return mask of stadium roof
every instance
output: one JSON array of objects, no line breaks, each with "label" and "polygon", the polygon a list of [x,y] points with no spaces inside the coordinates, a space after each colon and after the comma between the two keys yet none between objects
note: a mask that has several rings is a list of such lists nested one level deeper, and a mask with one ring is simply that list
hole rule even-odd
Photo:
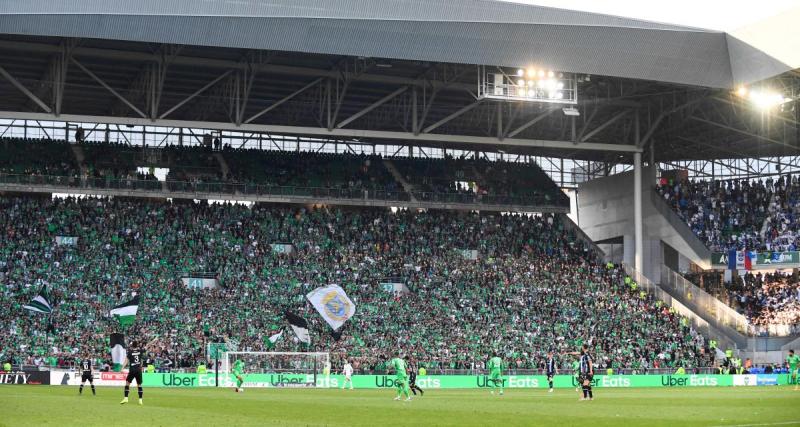
[{"label": "stadium roof", "polygon": [[89,38],[313,53],[523,67],[533,63],[564,71],[723,88],[765,79],[790,70],[789,66],[733,37],[721,32],[591,13],[487,0],[270,0],[205,0],[146,0],[133,2],[125,0],[91,0],[56,2],[45,0],[6,0],[0,18],[1,32],[9,34]]},{"label": "stadium roof", "polygon": [[[760,111],[730,92],[737,81],[768,80],[755,83],[799,99],[800,75],[778,60],[722,32],[590,13],[484,0],[350,0],[335,2],[315,0],[159,1],[84,0],[80,1],[4,0],[0,20],[0,118],[203,128],[304,136],[370,143],[413,144],[592,160],[612,163],[631,162],[631,152],[653,150],[658,161],[800,155],[800,117],[794,108]],[[532,64],[578,74],[578,117],[566,117],[558,105],[529,102],[499,102],[476,97],[481,66],[527,66]]]}]

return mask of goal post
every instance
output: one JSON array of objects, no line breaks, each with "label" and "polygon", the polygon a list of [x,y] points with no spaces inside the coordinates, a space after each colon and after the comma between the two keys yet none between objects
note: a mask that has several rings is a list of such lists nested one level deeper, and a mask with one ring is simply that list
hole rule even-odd
[{"label": "goal post", "polygon": [[330,354],[326,352],[265,352],[243,351],[230,351],[223,352],[219,369],[220,377],[219,386],[233,386],[236,381],[233,374],[234,365],[239,359],[244,365],[244,387],[258,388],[265,387],[330,387]]}]

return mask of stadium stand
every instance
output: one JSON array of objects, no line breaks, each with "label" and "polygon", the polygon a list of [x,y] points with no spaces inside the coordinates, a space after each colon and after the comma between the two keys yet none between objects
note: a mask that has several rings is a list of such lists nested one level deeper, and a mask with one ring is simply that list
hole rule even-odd
[{"label": "stadium stand", "polygon": [[566,197],[536,164],[523,164],[499,161],[491,162],[484,159],[476,160],[464,157],[456,158],[448,156],[444,159],[392,159],[393,163],[408,182],[414,186],[414,194],[419,199],[467,202],[471,203],[485,201],[496,204],[536,205],[555,204],[565,205],[569,203]]},{"label": "stadium stand", "polygon": [[[800,212],[800,187],[796,176],[787,175],[755,181],[693,181],[669,182],[663,179],[656,188],[676,212],[713,251],[741,250],[758,251],[794,251],[799,247],[797,217]],[[755,326],[788,325],[795,334],[800,320],[800,284],[795,276],[778,273],[754,274],[748,272],[744,277],[732,277],[731,283],[724,283],[720,273],[704,273],[686,274],[687,278],[741,313]]]},{"label": "stadium stand", "polygon": [[708,292],[746,316],[752,324],[758,326],[781,325],[789,325],[791,334],[800,332],[800,282],[795,275],[778,272],[768,273],[755,273],[749,272],[743,276],[734,277],[730,283],[723,282],[721,273],[702,273],[686,274],[687,278],[700,286]]},{"label": "stadium stand", "polygon": [[[0,335],[0,348],[19,363],[67,365],[84,350],[107,355],[107,339],[117,323],[108,317],[108,309],[138,291],[143,299],[133,335],[158,337],[157,366],[190,366],[203,357],[204,334],[237,342],[239,349],[261,350],[269,347],[265,339],[283,325],[283,310],[294,310],[310,321],[313,349],[329,351],[337,358],[347,354],[359,370],[384,370],[383,363],[396,348],[402,347],[432,370],[480,367],[489,352],[500,350],[511,362],[512,368],[537,367],[547,350],[570,351],[587,336],[600,366],[639,369],[677,366],[710,366],[712,357],[704,338],[649,295],[626,284],[620,268],[599,263],[586,245],[566,230],[558,216],[493,215],[446,211],[338,210],[205,204],[89,198],[79,200],[2,196],[0,206],[0,263],[2,323],[6,331]],[[358,306],[358,316],[346,323],[339,341],[303,301],[305,293],[317,285],[340,283]],[[32,315],[21,309],[46,284],[56,307],[49,317]],[[221,287],[208,290],[189,290],[179,277],[195,271],[215,272]],[[383,289],[378,283],[399,280],[411,291],[400,297]],[[269,243],[292,243],[293,254],[272,253]],[[54,245],[55,236],[78,236],[77,246]],[[277,350],[299,350],[301,345],[289,339],[277,342]],[[462,250],[478,250],[477,260],[465,256]]]},{"label": "stadium stand", "polygon": [[402,189],[383,165],[380,156],[302,152],[292,153],[251,149],[226,149],[222,154],[231,170],[231,174],[226,181],[242,184],[256,184],[277,187],[298,187],[303,194],[313,194],[319,189],[334,190],[334,194],[349,198],[397,198]]},{"label": "stadium stand", "polygon": [[[228,146],[217,152],[208,147],[168,145],[162,148],[134,148],[121,143],[85,142],[79,145],[84,157],[85,174],[80,175],[78,162],[65,141],[23,140],[12,139],[7,141],[18,153],[0,173],[8,174],[0,178],[8,182],[29,182],[31,175],[38,176],[36,183],[53,183],[87,187],[111,188],[160,189],[153,175],[139,172],[138,167],[169,168],[166,187],[172,191],[204,191],[235,194],[272,194],[407,201],[413,196],[422,201],[503,205],[569,207],[569,200],[537,165],[497,161],[446,158],[442,159],[414,159],[394,158],[390,160],[412,185],[408,193],[386,168],[383,157],[372,155],[269,151],[253,149],[233,149]],[[18,157],[23,157],[28,146],[45,152],[37,164],[14,161]],[[60,176],[66,174],[83,179],[64,180],[47,176]],[[220,161],[225,162],[229,170],[224,173]]]},{"label": "stadium stand", "polygon": [[656,189],[678,214],[706,244],[713,251],[741,250],[770,251],[793,251],[800,247],[800,227],[796,219],[800,213],[800,187],[797,176],[785,175],[777,178],[754,181],[693,181],[669,182],[663,179]]},{"label": "stadium stand", "polygon": [[766,243],[761,237],[761,229],[768,215],[768,211],[776,184],[770,180],[750,182],[745,180],[725,181],[703,181],[699,180],[674,182],[663,180],[658,185],[657,190],[682,219],[688,224],[696,235],[713,251],[724,251],[732,249],[747,250],[757,250],[765,247]]},{"label": "stadium stand", "polygon": [[[0,158],[0,173],[9,174],[16,174],[36,176],[53,176],[75,178],[79,177],[79,169],[74,157],[70,152],[69,145],[63,141],[52,141],[18,138],[1,138],[0,144],[3,154]],[[62,178],[59,182],[67,182]]]}]

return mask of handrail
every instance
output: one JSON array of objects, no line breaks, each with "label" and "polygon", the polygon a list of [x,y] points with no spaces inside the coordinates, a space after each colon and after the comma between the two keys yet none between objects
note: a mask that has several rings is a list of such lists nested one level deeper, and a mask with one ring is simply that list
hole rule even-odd
[{"label": "handrail", "polygon": [[717,336],[720,347],[725,348],[734,347],[746,347],[746,336],[741,335],[736,337],[737,331],[725,325],[713,324],[709,322],[700,315],[699,308],[692,307],[690,303],[685,304],[675,298],[662,287],[654,283],[641,273],[628,264],[623,263],[623,268],[626,274],[632,278],[642,289],[652,294],[658,299],[665,302],[669,306],[676,310],[680,314],[689,318],[695,328],[706,336]]},{"label": "handrail", "polygon": [[752,335],[752,329],[749,321],[745,316],[737,312],[732,308],[706,292],[663,264],[661,270],[661,286],[670,288],[677,294],[682,296],[689,302],[703,310],[721,324],[731,327],[745,335]]},{"label": "handrail", "polygon": [[[165,181],[134,179],[99,178],[68,176],[8,174],[0,173],[0,184],[33,185],[50,185],[86,189],[134,190],[169,192],[203,193],[253,196],[304,197],[355,199],[406,202],[410,201],[409,193],[402,191],[381,190],[361,188],[310,187],[300,186],[284,186],[246,183],[226,182],[177,181],[171,180]],[[413,192],[419,200],[435,203],[450,203],[483,205],[533,207],[537,209],[560,210],[565,208],[553,204],[542,195],[526,197],[499,195],[482,195],[474,193],[451,193]]]}]

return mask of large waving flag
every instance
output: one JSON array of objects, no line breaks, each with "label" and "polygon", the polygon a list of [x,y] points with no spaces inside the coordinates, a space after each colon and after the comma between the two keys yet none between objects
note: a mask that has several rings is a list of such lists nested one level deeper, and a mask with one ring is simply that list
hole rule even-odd
[{"label": "large waving flag", "polygon": [[303,318],[291,312],[287,311],[285,314],[287,320],[295,334],[301,342],[306,344],[310,344],[310,334],[309,334],[307,321]]},{"label": "large waving flag", "polygon": [[124,339],[124,335],[119,333],[112,333],[110,337],[110,344],[113,366],[113,370],[116,372],[120,372],[126,356],[126,351]]},{"label": "large waving flag", "polygon": [[354,315],[356,306],[349,298],[343,289],[337,285],[333,284],[328,286],[318,288],[307,294],[307,298],[330,326],[335,330],[339,329],[345,321]]},{"label": "large waving flag", "polygon": [[115,307],[110,311],[110,315],[117,318],[121,326],[127,326],[134,323],[138,311],[139,301],[139,295],[135,295],[133,299],[127,302],[125,302]]},{"label": "large waving flag", "polygon": [[42,286],[42,287],[38,295],[28,304],[23,306],[23,308],[34,312],[43,313],[51,313],[52,309],[46,289],[46,286]]}]

